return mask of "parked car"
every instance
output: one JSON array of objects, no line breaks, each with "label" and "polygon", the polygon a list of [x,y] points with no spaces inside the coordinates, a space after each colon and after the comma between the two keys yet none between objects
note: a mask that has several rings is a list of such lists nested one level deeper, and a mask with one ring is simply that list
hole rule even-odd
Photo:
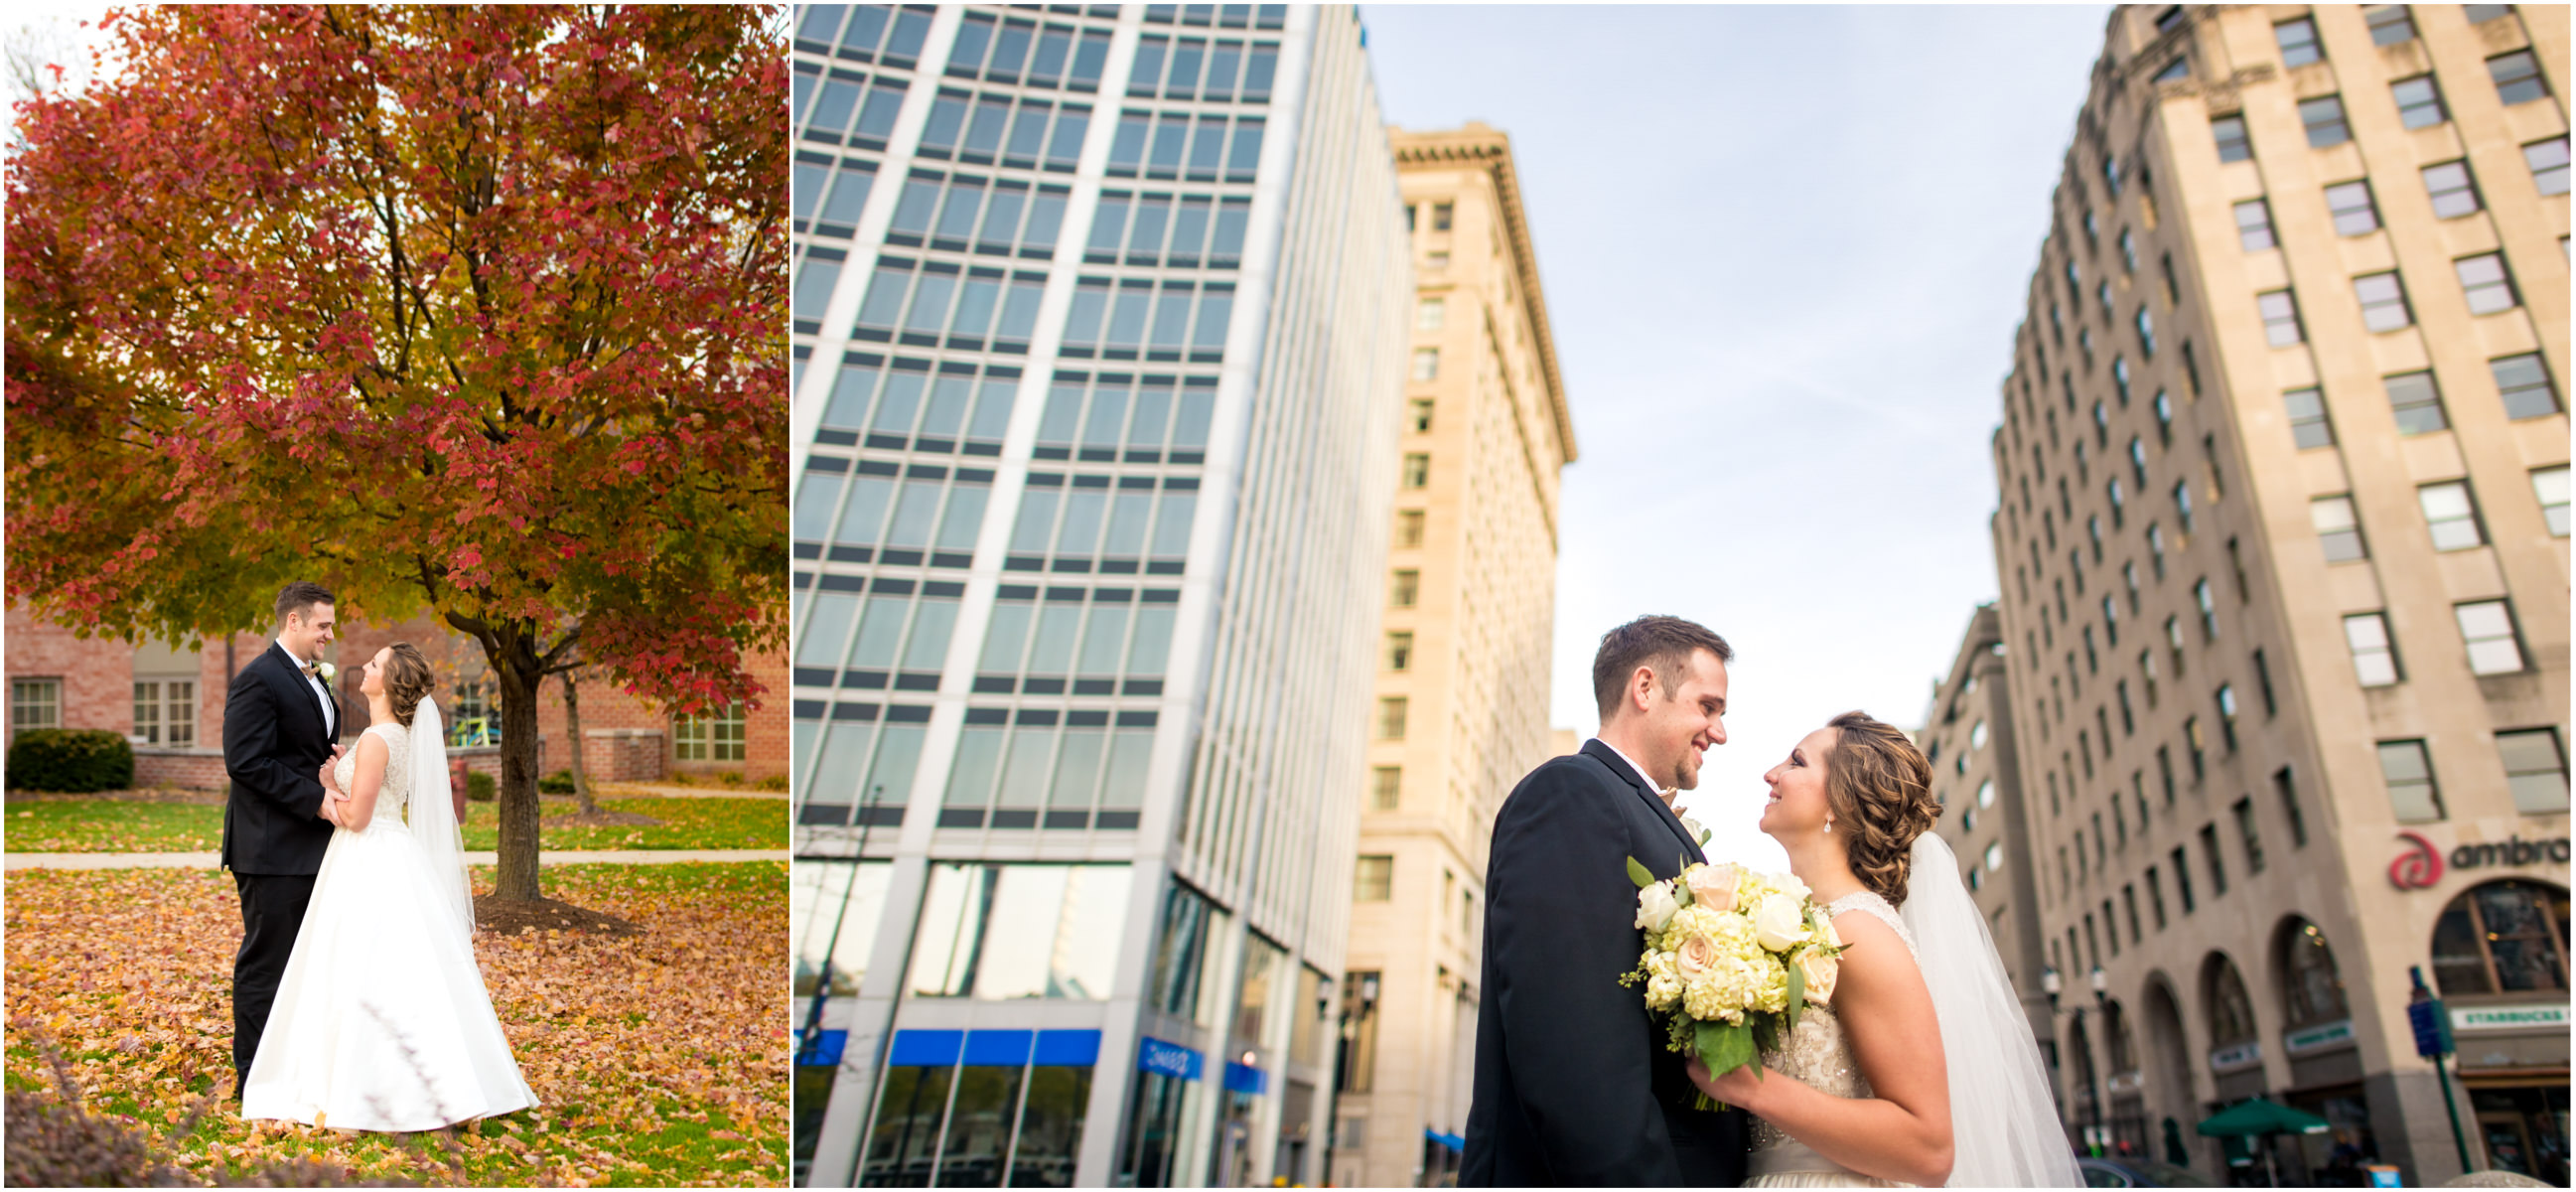
[{"label": "parked car", "polygon": [[2088,1188],[2166,1188],[2211,1187],[2216,1185],[2185,1168],[2141,1158],[2103,1159],[2079,1157],[2078,1162]]}]

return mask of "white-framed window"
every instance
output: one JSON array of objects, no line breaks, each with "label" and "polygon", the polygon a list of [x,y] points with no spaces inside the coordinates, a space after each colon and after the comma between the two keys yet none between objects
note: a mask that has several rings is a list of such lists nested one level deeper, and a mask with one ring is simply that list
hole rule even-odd
[{"label": "white-framed window", "polygon": [[2233,209],[2242,248],[2249,253],[2274,249],[2277,244],[2268,213],[2268,205],[2264,199],[2256,198],[2235,203]]},{"label": "white-framed window", "polygon": [[2453,551],[2473,548],[2484,544],[2484,539],[2466,482],[2456,480],[2421,486],[2418,490],[2419,504],[2426,519],[2431,540],[2437,551]]},{"label": "white-framed window", "polygon": [[1445,325],[1445,296],[1432,296],[1421,299],[1417,306],[1417,317],[1416,326],[1418,330],[1430,331],[1443,329]]},{"label": "white-framed window", "polygon": [[2546,524],[2553,537],[2567,537],[2569,533],[2569,466],[2562,465],[2534,470],[2530,475],[2535,496],[2541,506]]},{"label": "white-framed window", "polygon": [[675,717],[673,724],[675,760],[703,762],[743,761],[747,758],[745,713],[743,705],[736,703],[703,715]]},{"label": "white-framed window", "polygon": [[1386,902],[1391,900],[1393,857],[1389,855],[1369,855],[1356,858],[1354,900],[1358,902]]},{"label": "white-framed window", "polygon": [[189,749],[195,745],[196,712],[196,681],[177,679],[138,679],[133,684],[134,733],[150,745]]},{"label": "white-framed window", "polygon": [[9,726],[11,739],[21,732],[31,729],[61,728],[61,680],[57,678],[12,679],[12,697]]},{"label": "white-framed window", "polygon": [[2527,814],[2563,814],[2569,809],[2569,786],[2564,755],[2555,728],[2543,728],[2496,733],[2497,745],[2517,811]]}]

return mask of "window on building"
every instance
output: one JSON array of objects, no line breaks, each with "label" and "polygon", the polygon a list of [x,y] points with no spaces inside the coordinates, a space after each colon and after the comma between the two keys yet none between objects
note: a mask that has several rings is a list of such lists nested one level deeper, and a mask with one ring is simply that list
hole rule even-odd
[{"label": "window on building", "polygon": [[2480,24],[2511,14],[2513,6],[2509,4],[2467,4],[2463,6],[2465,16],[2473,24]]},{"label": "window on building", "polygon": [[1445,202],[1432,205],[1432,223],[1434,231],[1449,231],[1453,229],[1454,204]]},{"label": "window on building", "polygon": [[2549,532],[2554,537],[2569,537],[2569,468],[2566,464],[2532,471],[2531,479],[2535,497],[2541,506]]},{"label": "window on building", "polygon": [[1432,331],[1444,329],[1446,304],[1444,297],[1425,297],[1418,303],[1416,326],[1418,330]]},{"label": "window on building", "polygon": [[2484,600],[2455,605],[2455,617],[2463,638],[2471,671],[2480,676],[2523,672],[2525,668],[2524,652],[2519,644],[2508,602],[2504,600]]},{"label": "window on building", "polygon": [[2232,805],[2231,810],[2247,860],[2248,873],[2260,873],[2265,869],[2266,861],[2259,834],[2259,827],[2252,800],[2248,797],[2239,799]]},{"label": "window on building", "polygon": [[1402,474],[1402,486],[1407,489],[1420,489],[1427,486],[1430,469],[1430,456],[1426,453],[1409,453],[1404,456]]},{"label": "window on building", "polygon": [[2563,750],[2555,728],[2543,728],[2498,732],[2495,739],[2517,810],[2524,814],[2566,814],[2570,805],[2570,791]]},{"label": "window on building", "polygon": [[1396,631],[1388,633],[1386,651],[1386,669],[1393,671],[1409,671],[1414,649],[1414,634],[1409,631]]},{"label": "window on building", "polygon": [[2284,400],[2295,445],[2302,450],[2335,445],[2335,441],[2320,388],[2308,387],[2285,392]]},{"label": "window on building", "polygon": [[675,717],[673,724],[674,759],[685,762],[738,762],[747,759],[746,725],[747,719],[744,705],[735,703],[704,715]]},{"label": "window on building", "polygon": [[2481,884],[2455,897],[2444,909],[2433,932],[2432,961],[2441,994],[2446,997],[2507,992],[2546,991],[2563,997],[2567,987],[2566,935],[2570,918],[2570,898],[2564,887],[2510,879]]},{"label": "window on building", "polygon": [[2377,230],[2380,224],[2367,180],[2356,180],[2326,187],[2324,193],[2336,230],[2343,236],[2359,236]]},{"label": "window on building", "polygon": [[1373,768],[1371,797],[1372,809],[1382,811],[1393,811],[1399,809],[1402,769],[1395,766],[1383,766]]},{"label": "window on building", "polygon": [[2402,676],[2383,612],[2348,614],[2343,619],[2343,626],[2358,681],[2364,687],[2390,686],[2401,681]]},{"label": "window on building", "polygon": [[2447,421],[2433,374],[2429,370],[2386,376],[2384,382],[2397,429],[2404,435],[2418,435],[2447,429]]},{"label": "window on building", "polygon": [[2542,357],[2537,353],[2526,353],[2490,360],[2491,370],[2509,419],[2517,420],[2540,417],[2559,412],[2560,407]]},{"label": "window on building", "polygon": [[177,748],[192,748],[196,743],[195,730],[197,721],[196,684],[193,680],[139,680],[134,683],[134,733],[144,738],[147,744]]},{"label": "window on building", "polygon": [[2489,314],[2509,309],[2519,304],[2513,285],[2500,253],[2487,253],[2456,259],[2454,264],[2468,306],[2472,314]]},{"label": "window on building", "polygon": [[2300,102],[2298,106],[2299,115],[2305,128],[2308,142],[2312,148],[2325,148],[2344,143],[2351,139],[2344,112],[2339,96],[2325,96]]},{"label": "window on building", "polygon": [[2324,55],[2311,19],[2303,17],[2274,25],[2276,37],[2285,66],[2297,67],[2321,61]]},{"label": "window on building", "polygon": [[2193,780],[2196,784],[2206,778],[2207,743],[2200,723],[2195,716],[2186,718],[2183,725],[2183,732]]},{"label": "window on building", "polygon": [[2205,865],[2209,875],[2212,897],[2223,897],[2228,888],[2224,862],[2217,829],[2214,824],[2206,824],[2199,830],[2199,838],[2203,847]]},{"label": "window on building", "polygon": [[1426,511],[1418,510],[1400,510],[1397,515],[1395,538],[1395,546],[1403,549],[1418,548],[1423,544],[1426,518]]},{"label": "window on building", "polygon": [[2421,172],[2433,210],[2438,218],[2448,219],[2464,216],[2481,210],[2482,204],[2465,160],[2440,163],[2424,167]]},{"label": "window on building", "polygon": [[9,728],[13,740],[17,733],[30,729],[61,727],[61,680],[52,678],[12,679],[12,699]]},{"label": "window on building", "polygon": [[2392,96],[2398,108],[2404,128],[2415,129],[2437,125],[2449,119],[2433,76],[2429,74],[2396,81],[2392,85]]},{"label": "window on building", "polygon": [[2179,81],[2190,77],[2190,57],[2186,54],[2176,57],[2154,75],[2151,81],[2157,84]]},{"label": "window on building", "polygon": [[1425,263],[1426,270],[1434,272],[1444,270],[1450,265],[1451,254],[1447,251],[1434,251],[1426,254]]},{"label": "window on building", "polygon": [[2365,18],[2375,44],[2383,46],[2397,44],[2414,39],[2416,35],[2405,5],[2372,5],[2363,7]]},{"label": "window on building", "polygon": [[2448,481],[2418,487],[2419,504],[2427,521],[2432,543],[2437,551],[2463,550],[2483,545],[2485,540],[2466,481]]},{"label": "window on building", "polygon": [[1412,359],[1412,380],[1420,382],[1436,380],[1439,372],[1439,349],[1435,347],[1415,348]]},{"label": "window on building", "polygon": [[1428,433],[1432,428],[1433,416],[1435,408],[1434,399],[1411,399],[1408,404],[1408,429],[1413,433]]},{"label": "window on building", "polygon": [[2215,701],[2219,714],[2222,743],[2228,752],[2233,753],[2238,747],[2236,725],[2238,709],[2231,684],[2221,684],[2215,694]]},{"label": "window on building", "polygon": [[2569,177],[2570,162],[2568,137],[2562,137],[2526,144],[2522,149],[2536,188],[2542,196],[2568,193],[2570,188]]},{"label": "window on building", "polygon": [[2360,276],[2354,279],[2355,295],[2360,304],[2364,325],[2373,332],[2386,332],[2410,326],[2412,322],[2402,283],[2397,273],[2392,271]]},{"label": "window on building", "polygon": [[1408,233],[1418,232],[1418,204],[1406,204],[1404,208],[1405,222]]},{"label": "window on building", "polygon": [[2173,494],[2178,516],[2178,524],[2183,534],[2188,535],[2194,531],[2193,514],[2188,480],[2177,481],[2173,489]]},{"label": "window on building", "polygon": [[2377,742],[2377,750],[2385,782],[2396,818],[2401,824],[2444,820],[2445,813],[2423,740],[2397,740]]},{"label": "window on building", "polygon": [[1382,697],[1379,702],[1378,737],[1382,740],[1402,740],[1407,736],[1408,698],[1399,697]]},{"label": "window on building", "polygon": [[2277,246],[2269,217],[2267,200],[2259,198],[2237,202],[2233,208],[2242,248],[2249,252],[2270,250]]},{"label": "window on building", "polygon": [[1354,901],[1366,903],[1383,903],[1391,900],[1393,857],[1389,855],[1366,855],[1356,858]]},{"label": "window on building", "polygon": [[2228,115],[2213,119],[2212,128],[2219,158],[2223,163],[2249,160],[2251,154],[2246,125],[2241,115]]},{"label": "window on building", "polygon": [[2349,495],[2336,495],[2312,499],[2311,504],[2312,524],[2318,535],[2327,561],[2333,563],[2357,560],[2367,557],[2366,545]]},{"label": "window on building", "polygon": [[1403,569],[1394,572],[1390,588],[1390,606],[1404,608],[1414,607],[1418,602],[1420,575],[1419,570]]},{"label": "window on building", "polygon": [[2215,617],[2215,605],[2212,589],[2205,578],[2195,582],[2193,593],[2196,606],[2206,641],[2215,641],[2219,635],[2218,626]]},{"label": "window on building", "polygon": [[2549,94],[2532,50],[2524,48],[2488,59],[2487,63],[2501,102],[2510,106],[2546,98]]},{"label": "window on building", "polygon": [[2189,874],[2187,853],[2183,846],[2176,845],[2169,854],[2183,915],[2194,913],[2196,902]]},{"label": "window on building", "polygon": [[2303,334],[2295,301],[2291,291],[2284,289],[2258,294],[2258,308],[2265,325],[2268,343],[2275,347],[2291,346],[2303,342]]}]

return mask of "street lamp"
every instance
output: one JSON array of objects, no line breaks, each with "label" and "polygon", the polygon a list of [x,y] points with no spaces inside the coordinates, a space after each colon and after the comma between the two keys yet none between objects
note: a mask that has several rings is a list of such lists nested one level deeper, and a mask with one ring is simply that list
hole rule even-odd
[{"label": "street lamp", "polygon": [[[2089,974],[2097,1013],[2097,1030],[2107,1033],[2113,1028],[2108,1014],[2107,973],[2097,963]],[[2107,1149],[2103,1133],[2103,1103],[2107,1094],[2107,1088],[2088,1087],[2093,1108],[2091,1134],[2088,1142],[2097,1156]],[[2088,1086],[2094,1083],[2090,1078],[2099,1075],[2090,1047],[2089,1034],[2085,1041],[2087,1050]]]}]

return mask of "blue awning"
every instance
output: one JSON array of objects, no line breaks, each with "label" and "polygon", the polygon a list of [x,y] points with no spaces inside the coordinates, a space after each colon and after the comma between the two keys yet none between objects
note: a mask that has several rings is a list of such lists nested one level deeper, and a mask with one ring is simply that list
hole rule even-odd
[{"label": "blue awning", "polygon": [[844,1030],[820,1030],[808,1041],[800,1037],[800,1049],[795,1061],[799,1066],[818,1067],[837,1066],[841,1061],[846,1045],[848,1031]]},{"label": "blue awning", "polygon": [[1198,1051],[1145,1035],[1140,1039],[1137,1066],[1140,1070],[1194,1082],[1200,1078],[1203,1060]]},{"label": "blue awning", "polygon": [[1442,1133],[1435,1130],[1426,1129],[1424,1132],[1427,1139],[1453,1152],[1463,1153],[1463,1138],[1457,1135]]}]

